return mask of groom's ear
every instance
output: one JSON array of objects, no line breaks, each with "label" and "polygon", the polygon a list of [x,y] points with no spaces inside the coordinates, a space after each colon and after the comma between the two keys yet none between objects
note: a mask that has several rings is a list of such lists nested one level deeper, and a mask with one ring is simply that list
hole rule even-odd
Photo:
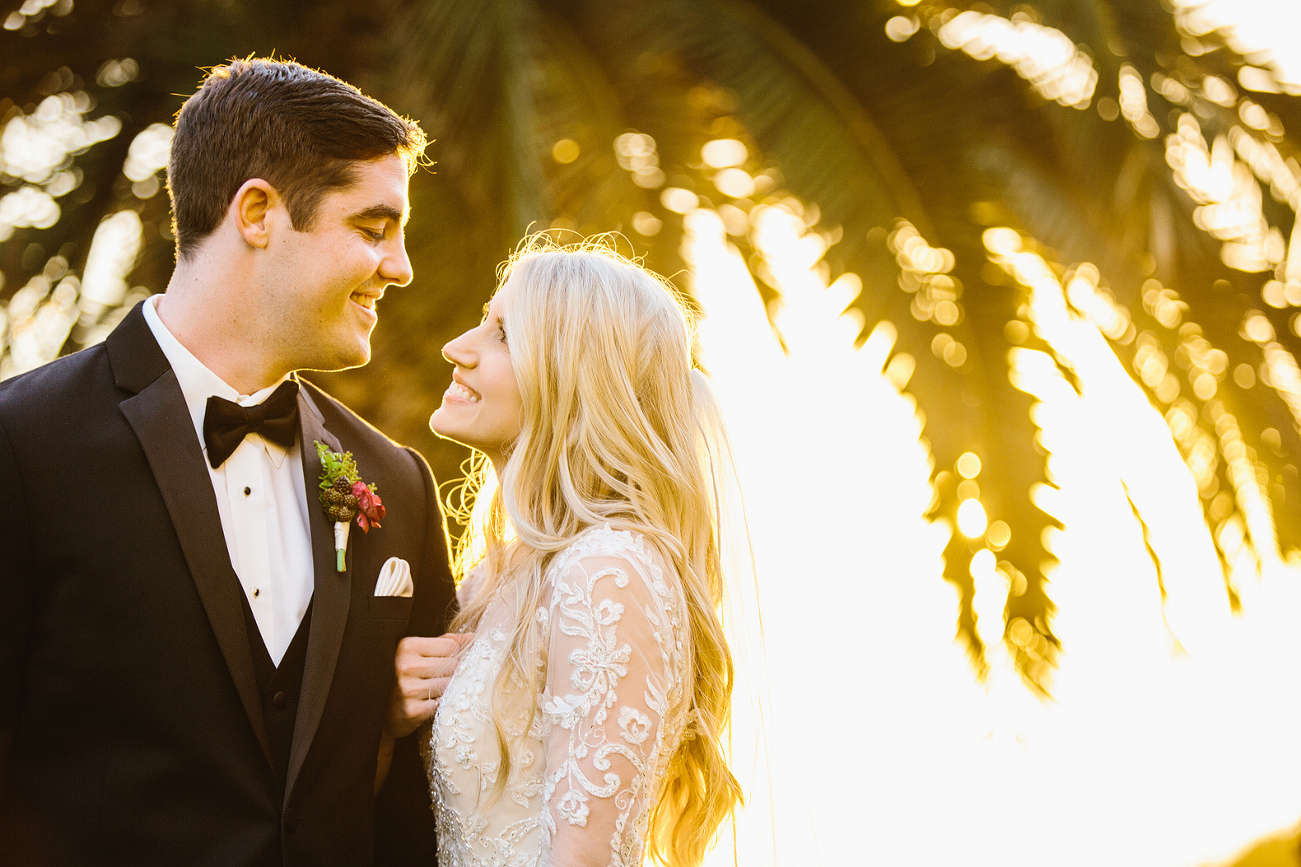
[{"label": "groom's ear", "polygon": [[237,230],[249,245],[264,249],[268,246],[272,229],[276,221],[274,212],[283,208],[283,201],[276,189],[267,182],[259,178],[246,180],[236,193],[231,204],[231,210]]}]

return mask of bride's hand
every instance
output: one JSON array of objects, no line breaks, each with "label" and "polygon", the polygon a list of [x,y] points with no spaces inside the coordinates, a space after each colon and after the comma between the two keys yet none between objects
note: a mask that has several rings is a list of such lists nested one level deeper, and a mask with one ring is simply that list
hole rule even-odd
[{"label": "bride's hand", "polygon": [[396,680],[389,704],[386,731],[390,737],[399,738],[408,735],[426,720],[433,716],[437,708],[438,700],[455,670],[460,652],[473,638],[472,633],[450,633],[437,637],[406,637],[399,643],[395,659]]}]

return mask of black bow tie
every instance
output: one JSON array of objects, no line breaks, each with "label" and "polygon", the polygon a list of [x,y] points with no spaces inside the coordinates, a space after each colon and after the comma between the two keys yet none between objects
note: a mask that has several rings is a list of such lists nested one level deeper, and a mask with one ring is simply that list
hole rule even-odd
[{"label": "black bow tie", "polygon": [[276,442],[287,449],[292,447],[296,439],[298,424],[297,382],[289,380],[280,385],[263,403],[247,407],[216,396],[210,396],[207,402],[203,425],[204,439],[210,464],[216,470],[236,449],[248,433],[256,433]]}]

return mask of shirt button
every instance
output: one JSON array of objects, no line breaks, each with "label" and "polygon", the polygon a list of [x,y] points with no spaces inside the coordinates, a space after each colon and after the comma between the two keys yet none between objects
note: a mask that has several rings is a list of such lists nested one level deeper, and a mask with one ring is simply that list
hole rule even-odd
[{"label": "shirt button", "polygon": [[253,597],[257,599],[260,595],[260,589],[256,588],[255,588],[253,592]]},{"label": "shirt button", "polygon": [[277,709],[283,709],[286,705],[288,701],[286,694],[282,691],[277,691],[272,698],[272,705]]},{"label": "shirt button", "polygon": [[251,493],[251,488],[247,486],[243,489],[243,491],[245,496],[249,496]]}]

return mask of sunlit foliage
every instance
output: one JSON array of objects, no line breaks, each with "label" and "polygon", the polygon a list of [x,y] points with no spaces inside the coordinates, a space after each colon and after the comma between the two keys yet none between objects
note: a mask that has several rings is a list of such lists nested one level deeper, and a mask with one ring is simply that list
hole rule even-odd
[{"label": "sunlit foliage", "polygon": [[[648,264],[685,282],[684,220],[701,211],[713,213],[750,267],[776,333],[788,340],[784,282],[761,251],[782,220],[801,222],[799,254],[824,278],[828,306],[848,308],[835,325],[863,342],[890,331],[883,375],[918,402],[922,441],[932,458],[930,520],[949,529],[943,572],[959,593],[955,626],[978,672],[988,670],[988,644],[1002,640],[1027,682],[1047,693],[1060,644],[1054,624],[1051,449],[1036,415],[1045,378],[1078,392],[1085,378],[1068,334],[1085,322],[1161,417],[1192,477],[1233,605],[1244,581],[1271,563],[1300,562],[1301,375],[1296,362],[1301,316],[1296,86],[1234,33],[1222,34],[1202,3],[1105,2],[659,2],[653,3],[427,2],[289,4],[32,1],[6,16],[0,38],[0,239],[0,377],[98,341],[136,299],[165,285],[172,250],[159,170],[166,158],[167,123],[203,67],[240,53],[277,50],[355,81],[420,120],[435,138],[435,169],[415,179],[410,245],[419,285],[386,298],[373,366],[327,379],[327,385],[394,435],[419,445],[450,478],[463,455],[429,435],[424,422],[446,378],[438,347],[477,316],[497,264],[527,229],[621,233]],[[980,584],[995,575],[1008,588],[999,630],[982,606]],[[1134,512],[1150,529],[1157,506],[1134,489]],[[1151,546],[1161,576],[1168,555]]]}]

